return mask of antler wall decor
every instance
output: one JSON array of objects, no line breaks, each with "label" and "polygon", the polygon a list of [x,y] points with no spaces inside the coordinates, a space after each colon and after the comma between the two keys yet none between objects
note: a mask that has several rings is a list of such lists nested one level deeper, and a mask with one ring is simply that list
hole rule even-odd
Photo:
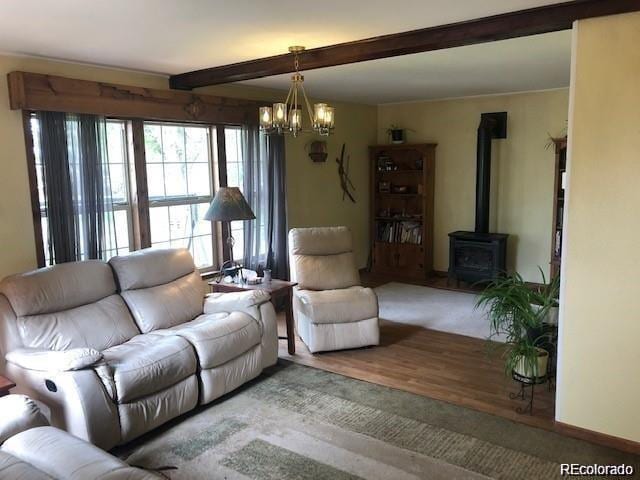
[{"label": "antler wall decor", "polygon": [[345,165],[345,150],[346,144],[343,143],[340,156],[339,158],[336,158],[336,162],[338,165],[338,172],[340,180],[340,184],[343,192],[343,201],[346,195],[353,203],[357,203],[356,202],[354,195],[351,190],[355,191],[355,187],[351,181],[349,177],[349,168],[350,156],[347,156]]}]

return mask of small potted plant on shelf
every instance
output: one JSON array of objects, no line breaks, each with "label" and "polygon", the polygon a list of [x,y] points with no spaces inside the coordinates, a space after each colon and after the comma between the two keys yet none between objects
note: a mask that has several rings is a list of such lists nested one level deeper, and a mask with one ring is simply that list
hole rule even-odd
[{"label": "small potted plant on shelf", "polygon": [[389,136],[392,144],[401,144],[405,143],[406,138],[405,137],[405,132],[410,129],[404,129],[395,124],[391,124],[389,128],[387,129],[387,133]]},{"label": "small potted plant on shelf", "polygon": [[518,272],[492,281],[478,297],[476,308],[486,308],[490,326],[490,339],[497,337],[504,338],[506,347],[504,351],[505,363],[505,372],[521,382],[535,383],[546,378],[550,351],[555,349],[554,322],[557,316],[559,285],[559,277],[555,277],[548,284],[542,271],[543,284],[539,287],[534,287],[526,283]]}]

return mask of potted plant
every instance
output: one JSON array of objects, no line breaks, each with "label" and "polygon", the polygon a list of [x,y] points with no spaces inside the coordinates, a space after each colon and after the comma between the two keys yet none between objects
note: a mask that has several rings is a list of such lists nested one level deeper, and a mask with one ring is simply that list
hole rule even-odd
[{"label": "potted plant", "polygon": [[490,326],[490,339],[500,336],[504,338],[506,346],[504,352],[506,373],[522,381],[533,383],[546,375],[550,350],[554,349],[554,326],[548,321],[556,316],[559,288],[559,277],[554,278],[548,285],[543,272],[541,271],[543,283],[541,287],[534,287],[526,283],[518,272],[495,280],[478,296],[476,308],[486,308]]},{"label": "potted plant", "polygon": [[401,144],[405,142],[405,131],[408,129],[404,129],[395,124],[391,124],[389,128],[387,129],[387,133],[390,137],[391,143],[394,144]]}]

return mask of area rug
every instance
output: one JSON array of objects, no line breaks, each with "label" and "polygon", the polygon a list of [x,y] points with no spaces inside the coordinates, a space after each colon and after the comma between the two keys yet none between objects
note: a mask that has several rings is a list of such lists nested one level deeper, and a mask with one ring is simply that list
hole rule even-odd
[{"label": "area rug", "polygon": [[560,463],[638,463],[638,458],[489,415],[408,393],[356,380],[281,360],[256,380],[218,401],[181,418],[114,452],[131,464],[151,468],[173,465],[177,469],[164,471],[172,479],[338,480],[357,479],[387,480],[422,479],[545,479],[558,477]]},{"label": "area rug", "polygon": [[[489,323],[484,309],[474,309],[478,297],[474,294],[400,283],[392,282],[376,288],[375,291],[378,296],[380,312],[380,318],[389,321],[414,325],[429,329],[486,339],[489,335]],[[502,341],[502,337],[494,337],[495,341]]]}]

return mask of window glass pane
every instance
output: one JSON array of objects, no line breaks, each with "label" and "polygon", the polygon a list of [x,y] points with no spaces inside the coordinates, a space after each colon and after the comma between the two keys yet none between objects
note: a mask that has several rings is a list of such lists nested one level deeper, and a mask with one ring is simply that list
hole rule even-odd
[{"label": "window glass pane", "polygon": [[194,231],[194,235],[210,235],[212,232],[212,228],[213,226],[211,221],[205,220],[203,218],[209,206],[209,203],[202,203],[193,206],[192,214],[194,218],[195,222]]},{"label": "window glass pane", "polygon": [[166,163],[164,166],[165,183],[166,191],[166,195],[170,197],[177,196],[187,196],[186,164],[172,164]]},{"label": "window glass pane", "polygon": [[204,235],[200,236],[194,237],[192,252],[196,266],[202,267],[209,266],[213,264],[212,250],[212,235]]},{"label": "window glass pane", "polygon": [[162,144],[163,158],[165,162],[176,163],[180,163],[185,161],[185,128],[176,126],[162,126]]},{"label": "window glass pane", "polygon": [[145,123],[144,128],[145,156],[146,163],[162,163],[162,144],[161,127],[158,125],[149,124]]},{"label": "window glass pane", "polygon": [[188,191],[189,195],[200,196],[207,196],[211,195],[210,186],[210,180],[209,165],[201,163],[192,163],[187,165]]},{"label": "window glass pane", "polygon": [[164,185],[164,166],[161,164],[147,164],[147,174],[148,190],[148,194],[150,198],[157,198],[165,196]]},{"label": "window glass pane", "polygon": [[124,164],[111,164],[105,166],[105,170],[108,170],[109,174],[109,178],[111,185],[111,189],[112,201],[118,203],[127,203],[127,179]]},{"label": "window glass pane", "polygon": [[169,223],[169,211],[168,207],[153,207],[149,209],[151,233],[151,240],[153,245],[170,240]]},{"label": "window glass pane", "polygon": [[125,128],[124,122],[108,121],[106,126],[107,134],[107,151],[109,163],[116,163],[125,164],[125,147],[124,126]]},{"label": "window glass pane", "polygon": [[189,205],[178,205],[169,207],[169,222],[170,236],[172,240],[180,238],[191,237],[192,233],[191,224],[191,210]]},{"label": "window glass pane", "polygon": [[128,236],[129,225],[128,212],[125,210],[117,210],[114,212],[115,234],[117,238],[117,243],[118,251],[129,250],[129,234]]},{"label": "window glass pane", "polygon": [[208,146],[209,141],[207,128],[186,128],[186,162],[201,162],[205,163],[208,162],[209,153]]}]

